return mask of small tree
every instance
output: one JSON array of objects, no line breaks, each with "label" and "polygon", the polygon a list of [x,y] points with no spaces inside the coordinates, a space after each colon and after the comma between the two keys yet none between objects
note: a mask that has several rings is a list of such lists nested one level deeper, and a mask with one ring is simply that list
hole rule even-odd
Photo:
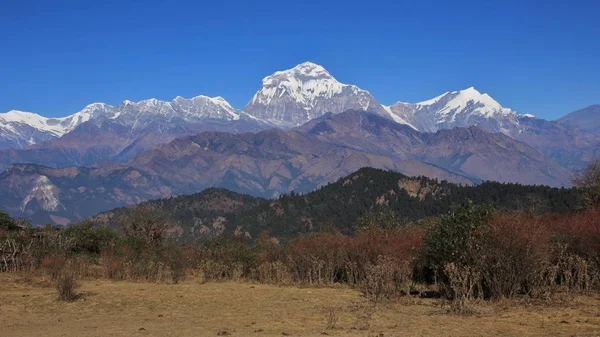
[{"label": "small tree", "polygon": [[108,227],[98,226],[94,226],[92,222],[88,221],[83,221],[83,222],[72,224],[65,228],[62,235],[67,239],[70,245],[70,252],[75,253],[98,254],[112,242],[116,239],[116,233]]},{"label": "small tree", "polygon": [[455,208],[446,215],[442,216],[438,222],[434,225],[428,234],[425,241],[426,245],[426,252],[430,265],[439,271],[442,271],[445,265],[451,263],[459,265],[473,265],[479,254],[482,244],[479,230],[482,226],[491,216],[494,208],[490,205],[481,205],[477,206],[473,205],[472,201],[468,200],[465,204]]},{"label": "small tree", "polygon": [[475,294],[473,287],[480,282],[480,276],[477,268],[484,250],[485,224],[490,218],[493,213],[493,207],[489,205],[482,205],[476,206],[469,200],[464,204],[455,208],[437,222],[431,229],[426,237],[425,242],[426,247],[425,256],[427,263],[436,276],[441,290],[445,292],[447,297],[457,301],[462,309],[467,298]]},{"label": "small tree", "polygon": [[8,231],[12,231],[18,229],[18,225],[16,220],[11,217],[8,213],[4,211],[0,211],[0,229],[3,229]]},{"label": "small tree", "polygon": [[160,245],[163,241],[168,230],[170,229],[171,225],[165,214],[155,209],[150,204],[143,204],[135,207],[128,212],[120,219],[121,221],[123,231],[126,236],[154,245]]},{"label": "small tree", "polygon": [[587,167],[577,174],[574,180],[574,185],[578,187],[582,193],[583,199],[587,207],[591,207],[600,205],[600,158],[596,158]]}]

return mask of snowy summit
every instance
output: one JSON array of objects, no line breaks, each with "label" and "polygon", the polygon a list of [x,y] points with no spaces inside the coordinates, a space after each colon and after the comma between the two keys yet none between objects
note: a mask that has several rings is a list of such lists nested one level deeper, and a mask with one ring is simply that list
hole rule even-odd
[{"label": "snowy summit", "polygon": [[328,112],[338,113],[351,109],[369,111],[390,117],[388,113],[375,99],[369,92],[356,86],[339,82],[323,67],[311,62],[304,62],[290,69],[276,72],[262,79],[262,86],[243,110],[247,113],[267,122],[288,127],[300,125],[312,119],[320,117]]}]

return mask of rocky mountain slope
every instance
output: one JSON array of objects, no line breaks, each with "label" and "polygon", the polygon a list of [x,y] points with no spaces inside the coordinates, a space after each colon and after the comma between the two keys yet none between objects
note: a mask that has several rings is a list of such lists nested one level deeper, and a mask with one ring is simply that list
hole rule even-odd
[{"label": "rocky mountain slope", "polygon": [[330,115],[310,122],[298,129],[314,135],[319,139],[349,148],[381,154],[393,155],[395,158],[416,160],[431,164],[470,178],[476,181],[487,180],[533,184],[544,184],[555,186],[570,184],[571,173],[531,147],[500,133],[490,133],[476,127],[448,129],[432,133],[422,133],[377,116],[354,111],[336,115]]},{"label": "rocky mountain slope", "polygon": [[93,223],[120,228],[120,222],[134,218],[137,209],[152,210],[163,214],[176,229],[177,239],[188,242],[223,235],[243,235],[255,239],[263,231],[280,238],[333,227],[351,235],[361,223],[368,223],[368,217],[384,211],[385,218],[382,222],[405,223],[445,213],[454,205],[469,199],[476,203],[492,203],[503,209],[523,209],[534,207],[539,211],[550,210],[560,211],[577,208],[579,200],[575,191],[538,186],[524,186],[512,184],[488,183],[470,186],[462,186],[421,177],[411,178],[399,173],[368,168],[363,168],[315,191],[304,195],[286,195],[274,200],[267,200],[220,189],[211,188],[195,194],[150,201],[143,204],[104,212],[90,219]]},{"label": "rocky mountain slope", "polygon": [[596,104],[573,112],[563,117],[558,120],[561,124],[570,127],[575,127],[587,131],[591,131],[596,134],[600,134],[600,104]]}]

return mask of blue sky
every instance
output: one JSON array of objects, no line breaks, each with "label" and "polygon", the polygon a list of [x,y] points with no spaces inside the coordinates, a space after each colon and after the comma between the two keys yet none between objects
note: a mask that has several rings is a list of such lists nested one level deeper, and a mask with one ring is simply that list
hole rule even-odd
[{"label": "blue sky", "polygon": [[341,82],[355,84],[371,92],[381,103],[390,104],[398,100],[413,102],[429,99],[444,92],[473,86],[488,93],[506,107],[547,118],[555,118],[574,110],[600,102],[600,1],[483,1],[257,1],[121,1],[9,0],[0,2],[0,112],[16,109],[36,112],[49,116],[63,116],[77,111],[87,104],[98,101],[116,105],[124,99],[139,100],[152,97],[169,100],[176,96],[221,95],[237,108],[242,108],[259,88],[262,78],[277,70],[286,69],[307,60],[321,64]]}]

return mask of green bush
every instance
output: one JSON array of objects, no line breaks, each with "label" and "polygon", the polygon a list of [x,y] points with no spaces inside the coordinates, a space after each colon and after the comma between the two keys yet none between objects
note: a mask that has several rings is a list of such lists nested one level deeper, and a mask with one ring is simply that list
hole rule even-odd
[{"label": "green bush", "polygon": [[438,222],[434,224],[425,239],[425,253],[429,264],[436,271],[443,274],[443,269],[445,265],[452,263],[458,265],[471,266],[475,264],[479,257],[484,244],[481,234],[482,225],[491,218],[494,210],[491,205],[473,205],[472,201],[468,201],[464,204],[454,208],[451,212],[441,217]]},{"label": "green bush", "polygon": [[117,234],[111,229],[107,227],[95,227],[91,222],[86,221],[71,225],[65,228],[63,232],[64,237],[69,243],[69,247],[70,253],[81,254],[91,254],[98,255],[105,248],[117,239]]}]

